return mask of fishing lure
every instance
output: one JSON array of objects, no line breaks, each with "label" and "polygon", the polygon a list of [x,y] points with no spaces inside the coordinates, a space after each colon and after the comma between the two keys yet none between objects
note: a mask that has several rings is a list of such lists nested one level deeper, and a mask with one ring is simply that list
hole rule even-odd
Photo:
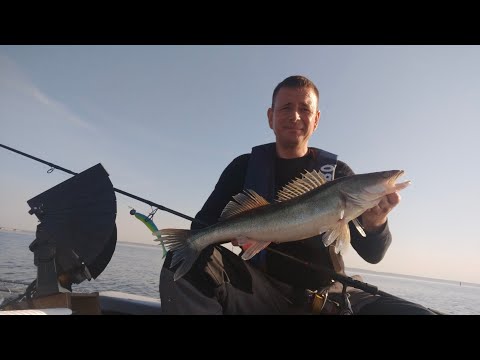
[{"label": "fishing lure", "polygon": [[139,220],[147,226],[147,227],[157,238],[159,240],[163,250],[163,254],[162,259],[166,256],[167,251],[163,242],[163,240],[160,235],[155,235],[154,233],[158,231],[158,229],[152,219],[145,215],[137,212],[134,208],[130,212],[131,215],[133,215]]}]

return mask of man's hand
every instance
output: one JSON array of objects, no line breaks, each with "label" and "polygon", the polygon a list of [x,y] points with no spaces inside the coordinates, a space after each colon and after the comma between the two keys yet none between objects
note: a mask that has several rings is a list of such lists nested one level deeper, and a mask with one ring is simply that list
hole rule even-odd
[{"label": "man's hand", "polygon": [[390,194],[383,197],[377,206],[367,210],[361,215],[362,225],[366,232],[376,232],[384,225],[387,220],[387,214],[399,203],[401,199],[400,195],[396,192]]}]

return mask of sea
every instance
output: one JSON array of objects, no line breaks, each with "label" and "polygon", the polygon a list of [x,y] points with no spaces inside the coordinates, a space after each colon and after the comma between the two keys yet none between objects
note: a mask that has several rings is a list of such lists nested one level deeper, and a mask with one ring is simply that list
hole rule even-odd
[{"label": "sea", "polygon": [[[460,315],[480,315],[480,284],[462,283],[438,279],[414,277],[396,274],[377,273],[358,269],[347,269],[347,274],[351,276],[356,274],[361,275],[364,281],[375,286],[380,290],[420,304],[445,314]],[[152,245],[122,242],[118,241],[116,247],[115,252],[110,262],[103,272],[95,279],[73,285],[73,292],[118,291],[141,295],[159,299],[159,276],[163,261],[161,248],[152,241]],[[2,302],[22,294],[25,290],[26,286],[36,279],[37,270],[33,260],[33,254],[28,247],[35,238],[35,234],[31,232],[13,231],[0,231],[0,307]]]}]

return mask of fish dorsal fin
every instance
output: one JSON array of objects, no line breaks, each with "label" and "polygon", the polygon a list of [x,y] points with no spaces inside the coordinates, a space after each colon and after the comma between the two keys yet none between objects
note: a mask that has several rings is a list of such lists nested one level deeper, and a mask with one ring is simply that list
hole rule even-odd
[{"label": "fish dorsal fin", "polygon": [[229,202],[221,213],[220,220],[224,220],[233,216],[262,206],[269,205],[269,202],[261,196],[252,190],[244,190],[243,192],[238,194],[233,197],[234,201],[233,200]]},{"label": "fish dorsal fin", "polygon": [[325,177],[320,171],[312,170],[311,172],[307,171],[303,174],[301,179],[297,178],[286,185],[277,193],[277,197],[276,201],[280,202],[295,198],[296,197],[306,193],[319,187],[326,183],[328,181]]}]

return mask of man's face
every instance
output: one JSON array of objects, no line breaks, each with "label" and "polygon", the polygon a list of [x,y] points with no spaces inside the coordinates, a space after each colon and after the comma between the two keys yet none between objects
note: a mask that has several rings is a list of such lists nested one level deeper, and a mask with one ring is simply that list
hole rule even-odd
[{"label": "man's face", "polygon": [[318,100],[313,90],[309,88],[296,88],[282,87],[278,92],[274,103],[274,107],[269,109],[267,114],[270,128],[274,131],[278,144],[288,147],[296,146],[307,142],[316,128],[321,114],[318,110]]}]

